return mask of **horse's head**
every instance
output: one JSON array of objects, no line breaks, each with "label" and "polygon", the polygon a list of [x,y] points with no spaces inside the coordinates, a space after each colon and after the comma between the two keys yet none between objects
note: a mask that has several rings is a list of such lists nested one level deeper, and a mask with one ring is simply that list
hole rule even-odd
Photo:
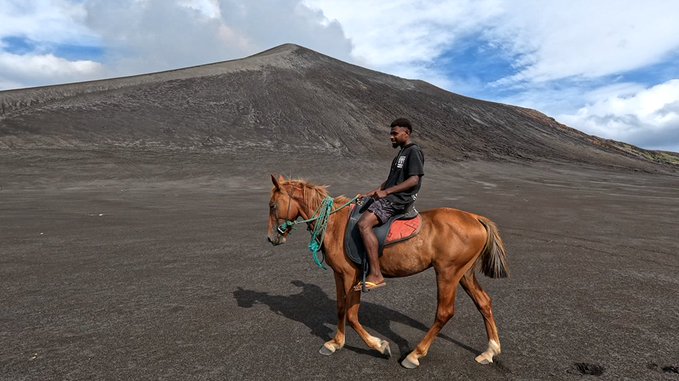
[{"label": "horse's head", "polygon": [[277,245],[285,243],[287,236],[290,231],[291,226],[286,223],[294,221],[301,215],[301,211],[299,202],[294,196],[295,188],[287,184],[282,176],[277,177],[271,176],[274,186],[269,204],[269,217],[267,238],[270,243]]}]

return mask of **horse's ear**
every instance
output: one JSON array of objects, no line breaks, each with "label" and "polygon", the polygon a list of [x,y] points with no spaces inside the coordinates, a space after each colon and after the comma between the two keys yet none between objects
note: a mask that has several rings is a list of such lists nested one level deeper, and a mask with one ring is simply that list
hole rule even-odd
[{"label": "horse's ear", "polygon": [[[275,176],[272,173],[271,178],[273,183],[277,190],[278,190],[282,189],[280,187],[279,180],[277,180]],[[282,176],[280,176],[280,179],[282,179]]]}]

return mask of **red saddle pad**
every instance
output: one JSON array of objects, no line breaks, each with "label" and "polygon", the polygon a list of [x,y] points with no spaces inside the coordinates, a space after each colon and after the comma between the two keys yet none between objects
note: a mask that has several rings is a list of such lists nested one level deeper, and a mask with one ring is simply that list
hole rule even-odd
[{"label": "red saddle pad", "polygon": [[400,241],[405,240],[415,235],[419,232],[421,225],[421,216],[418,214],[416,217],[408,220],[397,220],[393,222],[390,228],[389,232],[385,241],[385,245],[395,243]]}]

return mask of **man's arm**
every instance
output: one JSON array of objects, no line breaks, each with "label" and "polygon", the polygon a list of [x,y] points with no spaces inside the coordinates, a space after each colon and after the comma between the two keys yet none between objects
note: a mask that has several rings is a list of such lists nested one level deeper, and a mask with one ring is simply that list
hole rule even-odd
[{"label": "man's arm", "polygon": [[382,189],[374,191],[365,196],[372,197],[377,199],[381,199],[386,197],[390,194],[406,191],[407,190],[418,185],[420,181],[420,175],[411,176],[401,183],[386,189]]}]

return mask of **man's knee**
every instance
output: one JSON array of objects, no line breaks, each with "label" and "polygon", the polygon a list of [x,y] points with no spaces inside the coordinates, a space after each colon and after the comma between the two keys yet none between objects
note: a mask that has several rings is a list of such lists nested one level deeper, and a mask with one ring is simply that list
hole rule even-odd
[{"label": "man's knee", "polygon": [[358,226],[361,231],[372,231],[373,227],[378,223],[378,220],[376,216],[371,212],[366,212],[357,223]]}]

